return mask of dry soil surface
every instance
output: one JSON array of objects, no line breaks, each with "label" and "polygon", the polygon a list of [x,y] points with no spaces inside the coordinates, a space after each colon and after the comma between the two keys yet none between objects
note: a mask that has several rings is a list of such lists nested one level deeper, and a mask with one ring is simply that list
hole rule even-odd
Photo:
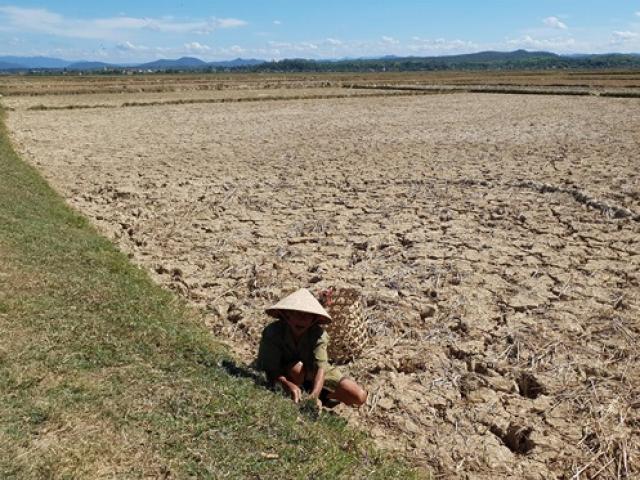
[{"label": "dry soil surface", "polygon": [[358,96],[383,96],[414,94],[421,93],[416,91],[363,89],[332,87],[316,88],[256,89],[245,89],[241,88],[201,91],[197,90],[164,92],[139,92],[135,93],[127,92],[117,94],[109,93],[79,93],[71,95],[52,94],[48,95],[22,95],[8,96],[3,103],[8,109],[23,110],[69,109],[86,108],[108,108],[163,104],[236,102],[253,101],[263,101],[277,99],[323,98]]},{"label": "dry soil surface", "polygon": [[163,284],[180,292],[206,311],[209,325],[248,361],[254,354],[261,329],[268,321],[261,309],[298,286],[354,285],[363,291],[371,340],[362,357],[345,368],[370,391],[368,404],[357,411],[339,407],[337,412],[373,434],[379,442],[449,478],[636,478],[640,473],[640,377],[638,345],[640,330],[640,100],[584,97],[460,94],[388,98],[363,98],[156,106],[94,110],[10,112],[8,120],[17,148],[63,195]]}]

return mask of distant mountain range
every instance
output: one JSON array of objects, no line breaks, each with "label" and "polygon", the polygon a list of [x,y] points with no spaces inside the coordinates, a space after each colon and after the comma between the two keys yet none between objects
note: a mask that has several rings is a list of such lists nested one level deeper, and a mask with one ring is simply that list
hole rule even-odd
[{"label": "distant mountain range", "polygon": [[100,70],[121,69],[164,70],[178,69],[185,70],[197,70],[211,68],[225,68],[244,67],[262,64],[265,60],[237,58],[233,60],[223,61],[205,62],[197,58],[189,57],[184,57],[177,59],[162,59],[151,62],[136,64],[113,64],[95,61],[83,61],[75,62],[49,57],[32,57],[0,56],[0,70],[4,71],[15,70],[76,70],[81,71]]},{"label": "distant mountain range", "polygon": [[177,59],[164,59],[138,64],[112,64],[95,61],[86,61],[74,62],[48,57],[34,57],[0,56],[0,71],[8,73],[30,71],[108,71],[131,70],[154,71],[205,71],[223,69],[230,69],[243,71],[280,72],[301,72],[418,71],[443,70],[484,70],[501,69],[516,70],[585,68],[590,69],[615,68],[640,69],[640,54],[595,54],[561,55],[553,53],[518,50],[511,52],[488,51],[469,54],[423,57],[399,57],[391,55],[373,58],[348,58],[328,60],[288,59],[277,61],[238,58],[233,60],[208,62],[192,57],[184,57]]}]

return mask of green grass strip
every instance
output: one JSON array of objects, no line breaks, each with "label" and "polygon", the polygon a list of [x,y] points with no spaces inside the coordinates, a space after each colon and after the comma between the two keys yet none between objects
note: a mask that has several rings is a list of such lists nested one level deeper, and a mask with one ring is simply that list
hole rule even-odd
[{"label": "green grass strip", "polygon": [[422,475],[372,449],[367,439],[350,429],[341,418],[328,414],[315,421],[301,415],[291,402],[243,377],[231,375],[221,362],[229,358],[192,310],[170,293],[155,285],[144,271],[136,267],[106,239],[97,234],[84,218],[69,208],[34,169],[18,158],[11,146],[4,124],[0,124],[0,478],[356,478],[414,478]]}]

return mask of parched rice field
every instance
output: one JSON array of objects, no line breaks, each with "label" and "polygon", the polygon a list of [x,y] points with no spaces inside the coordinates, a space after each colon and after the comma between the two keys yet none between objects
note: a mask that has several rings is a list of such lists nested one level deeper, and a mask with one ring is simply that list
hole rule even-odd
[{"label": "parched rice field", "polygon": [[407,95],[415,92],[398,91],[392,92],[373,89],[359,89],[319,87],[315,88],[260,89],[232,89],[210,90],[201,91],[197,90],[143,93],[78,93],[71,95],[38,95],[34,96],[22,95],[8,97],[4,103],[7,108],[18,110],[43,110],[93,108],[110,108],[136,106],[173,104],[250,102],[259,101],[308,98],[313,99],[341,98],[353,96]]},{"label": "parched rice field", "polygon": [[[18,150],[76,207],[162,284],[179,292],[204,310],[212,332],[229,343],[246,363],[252,360],[262,327],[269,321],[262,309],[296,287],[354,286],[363,291],[370,341],[362,356],[343,368],[370,391],[367,405],[357,411],[339,407],[335,411],[372,434],[379,443],[447,477],[490,478],[632,478],[640,474],[640,125],[640,99],[459,93],[446,95],[346,98],[33,111],[23,102],[7,118]],[[55,102],[72,105],[73,99],[61,96]]]}]

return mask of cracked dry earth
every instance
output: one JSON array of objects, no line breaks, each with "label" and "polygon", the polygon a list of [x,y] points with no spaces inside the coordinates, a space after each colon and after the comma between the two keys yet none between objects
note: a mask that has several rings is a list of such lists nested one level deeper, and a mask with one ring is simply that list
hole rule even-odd
[{"label": "cracked dry earth", "polygon": [[160,283],[174,289],[202,308],[214,333],[229,342],[246,362],[254,355],[261,328],[268,322],[261,309],[298,286],[356,285],[364,294],[370,341],[362,357],[344,368],[370,391],[368,404],[358,411],[338,407],[338,413],[372,434],[380,444],[433,469],[437,478],[636,478],[640,473],[640,369],[638,346],[640,315],[640,100],[583,97],[458,94],[420,97],[263,102],[223,105],[185,105],[65,111],[12,111],[7,119],[18,150],[41,171],[60,192]]}]

